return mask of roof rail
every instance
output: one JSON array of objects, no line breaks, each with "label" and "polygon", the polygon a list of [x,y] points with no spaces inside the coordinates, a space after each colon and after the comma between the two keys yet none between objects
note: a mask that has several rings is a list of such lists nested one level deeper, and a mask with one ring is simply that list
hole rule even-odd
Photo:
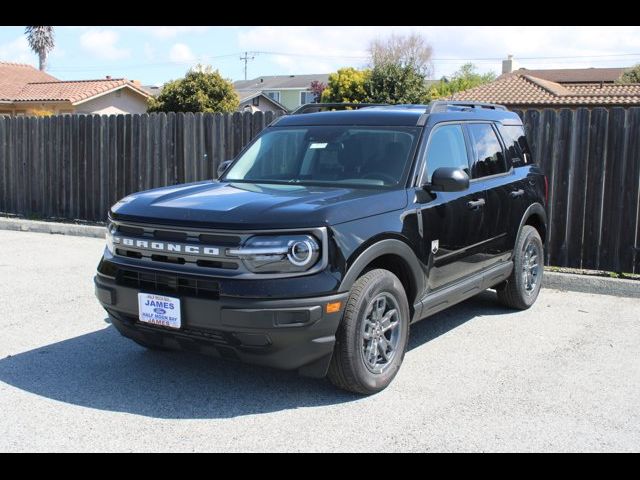
[{"label": "roof rail", "polygon": [[299,107],[290,114],[292,115],[318,112],[324,109],[328,109],[332,108],[334,109],[351,107],[349,108],[357,109],[369,107],[386,106],[388,104],[360,103],[309,103]]},{"label": "roof rail", "polygon": [[497,104],[469,101],[438,100],[437,100],[430,103],[426,112],[424,113],[430,113],[443,112],[449,110],[450,108],[457,109],[478,109],[507,110],[505,106]]}]

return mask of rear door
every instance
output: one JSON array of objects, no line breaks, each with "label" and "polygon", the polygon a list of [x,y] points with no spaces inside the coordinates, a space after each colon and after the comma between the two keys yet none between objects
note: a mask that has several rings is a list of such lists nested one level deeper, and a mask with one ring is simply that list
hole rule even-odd
[{"label": "rear door", "polygon": [[512,246],[509,235],[514,218],[515,206],[520,204],[519,195],[513,168],[508,164],[505,149],[497,130],[496,125],[490,122],[469,122],[466,126],[472,152],[470,173],[471,183],[483,189],[486,197],[485,215],[484,217],[487,236],[481,268],[487,268],[509,258]]}]

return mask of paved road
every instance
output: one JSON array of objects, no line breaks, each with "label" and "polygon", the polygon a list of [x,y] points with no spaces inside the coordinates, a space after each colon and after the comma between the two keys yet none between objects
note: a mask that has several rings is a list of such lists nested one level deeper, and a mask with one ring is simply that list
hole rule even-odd
[{"label": "paved road", "polygon": [[0,230],[0,451],[334,451],[388,450],[393,451],[636,451],[640,450],[640,300],[543,290],[537,304],[527,312],[507,312],[496,304],[491,291],[414,326],[408,354],[396,381],[383,393],[364,399],[337,391],[326,382],[301,378],[292,374],[181,353],[161,354],[147,351],[122,338],[105,320],[105,315],[93,297],[92,276],[102,249],[101,240]]}]

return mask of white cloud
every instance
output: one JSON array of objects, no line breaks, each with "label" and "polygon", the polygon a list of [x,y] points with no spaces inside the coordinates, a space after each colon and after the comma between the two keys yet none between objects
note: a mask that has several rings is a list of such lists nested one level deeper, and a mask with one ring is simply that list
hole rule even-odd
[{"label": "white cloud", "polygon": [[169,54],[169,58],[172,62],[179,63],[195,63],[196,59],[195,54],[191,50],[189,46],[183,43],[175,43],[171,48]]},{"label": "white cloud", "polygon": [[96,30],[92,29],[87,31],[80,36],[80,44],[82,48],[98,58],[109,60],[117,60],[130,57],[131,53],[129,49],[119,47],[117,44],[119,39],[119,34],[112,30]]},{"label": "white cloud", "polygon": [[0,60],[6,61],[24,63],[29,63],[34,60],[34,55],[31,51],[25,36],[21,36],[9,42],[0,45]]},{"label": "white cloud", "polygon": [[173,38],[179,35],[198,33],[204,33],[212,27],[206,26],[137,26],[135,27],[122,27],[125,28],[134,28],[149,33],[155,37],[164,39]]},{"label": "white cloud", "polygon": [[[347,26],[325,27],[249,27],[238,33],[238,44],[242,50],[269,51],[297,54],[292,56],[273,55],[266,58],[287,73],[318,73],[322,71],[333,71],[342,66],[362,67],[366,63],[367,47],[370,40],[392,34],[422,33],[434,48],[435,78],[450,74],[470,59],[482,71],[492,70],[500,74],[502,59],[513,53],[518,65],[528,68],[571,68],[617,66],[625,66],[640,62],[640,55],[633,57],[597,57],[603,55],[626,53],[640,53],[640,27],[528,27],[488,26],[476,27],[454,26],[391,26],[377,27],[367,26],[353,27]],[[548,57],[569,56],[575,58],[565,59],[526,59],[526,57]]]}]

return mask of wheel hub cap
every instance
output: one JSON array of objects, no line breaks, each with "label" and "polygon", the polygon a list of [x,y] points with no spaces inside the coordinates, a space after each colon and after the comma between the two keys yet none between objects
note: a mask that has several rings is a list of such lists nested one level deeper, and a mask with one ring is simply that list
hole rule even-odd
[{"label": "wheel hub cap", "polygon": [[389,293],[383,292],[376,296],[367,307],[361,333],[362,341],[361,353],[365,365],[372,373],[382,373],[394,359],[398,349],[403,327],[400,316],[400,311],[397,300]]},{"label": "wheel hub cap", "polygon": [[540,252],[538,246],[532,242],[526,244],[524,251],[524,255],[522,265],[522,277],[524,289],[527,294],[530,295],[535,291],[539,280],[540,264]]}]

